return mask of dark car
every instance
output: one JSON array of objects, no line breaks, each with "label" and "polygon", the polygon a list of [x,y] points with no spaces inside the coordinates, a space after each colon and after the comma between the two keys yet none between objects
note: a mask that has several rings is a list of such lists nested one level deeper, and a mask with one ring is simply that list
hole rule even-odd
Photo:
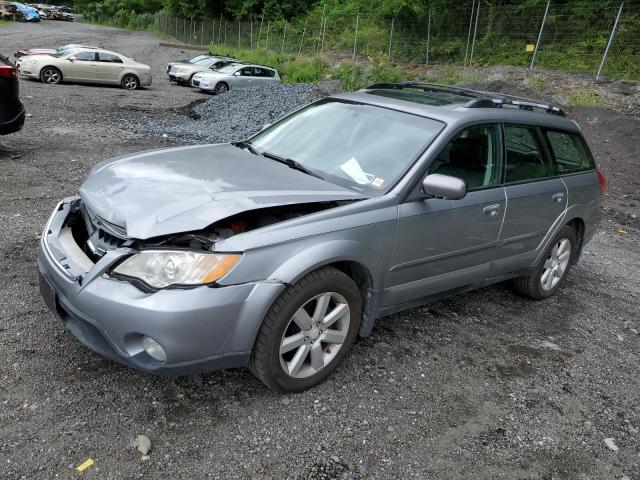
[{"label": "dark car", "polygon": [[19,88],[18,73],[16,68],[8,58],[0,55],[0,135],[3,135],[16,132],[20,130],[24,124],[25,112],[23,104],[19,101]]}]

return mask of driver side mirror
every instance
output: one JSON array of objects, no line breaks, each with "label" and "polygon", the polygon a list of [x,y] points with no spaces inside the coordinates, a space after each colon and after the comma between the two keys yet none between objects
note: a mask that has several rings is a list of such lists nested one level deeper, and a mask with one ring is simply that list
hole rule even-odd
[{"label": "driver side mirror", "polygon": [[238,71],[237,71],[233,73],[233,76],[240,76],[240,72]]},{"label": "driver side mirror", "polygon": [[464,198],[467,192],[466,183],[461,179],[452,176],[434,173],[426,176],[423,180],[422,185],[422,190],[424,194],[432,197],[450,200],[458,200]]},{"label": "driver side mirror", "polygon": [[68,57],[68,60],[71,62],[73,62],[77,60],[77,57],[72,55],[73,56]]}]

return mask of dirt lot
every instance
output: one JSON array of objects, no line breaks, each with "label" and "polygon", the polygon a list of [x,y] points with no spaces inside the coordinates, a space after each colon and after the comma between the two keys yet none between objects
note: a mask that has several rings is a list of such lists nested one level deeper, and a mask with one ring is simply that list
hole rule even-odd
[{"label": "dirt lot", "polygon": [[[158,478],[187,479],[211,478],[286,479],[372,478],[575,479],[640,479],[640,317],[640,246],[637,218],[639,197],[637,150],[640,122],[611,111],[579,109],[570,114],[581,123],[610,181],[608,202],[613,208],[562,291],[549,301],[531,302],[499,285],[381,320],[369,338],[360,340],[342,368],[321,386],[298,396],[280,396],[267,390],[246,371],[229,371],[178,379],[153,377],[99,358],[76,342],[45,308],[37,292],[35,259],[40,231],[57,199],[75,192],[91,166],[108,157],[167,144],[167,139],[139,137],[120,127],[123,116],[172,114],[201,96],[190,89],[169,85],[162,72],[168,59],[185,56],[173,49],[160,47],[152,35],[86,25],[46,23],[35,25],[16,24],[0,28],[0,50],[9,55],[18,47],[58,45],[73,42],[104,45],[154,65],[154,85],[145,91],[127,92],[115,88],[69,85],[51,87],[23,80],[22,95],[30,116],[23,131],[0,140],[0,479],[97,478],[101,479]],[[131,444],[138,434],[148,435],[154,445],[149,459],[143,459]],[[95,466],[81,475],[73,468],[90,457]],[[604,439],[612,439],[619,451],[610,450]]]}]

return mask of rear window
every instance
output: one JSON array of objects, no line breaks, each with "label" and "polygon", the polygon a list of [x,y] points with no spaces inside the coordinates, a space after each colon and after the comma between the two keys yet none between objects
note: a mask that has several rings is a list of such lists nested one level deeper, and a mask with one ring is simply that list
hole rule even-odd
[{"label": "rear window", "polygon": [[583,139],[578,135],[564,132],[548,130],[544,133],[549,144],[556,167],[559,174],[568,174],[595,169],[595,163]]},{"label": "rear window", "polygon": [[13,66],[12,62],[6,57],[0,55],[0,65],[9,66]]}]

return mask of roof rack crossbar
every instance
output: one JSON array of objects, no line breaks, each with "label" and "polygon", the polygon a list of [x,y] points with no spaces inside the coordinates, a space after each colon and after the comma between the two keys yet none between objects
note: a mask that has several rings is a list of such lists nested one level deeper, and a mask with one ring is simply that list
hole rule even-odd
[{"label": "roof rack crossbar", "polygon": [[547,113],[565,117],[565,112],[559,107],[524,97],[502,93],[492,92],[432,83],[428,83],[409,81],[395,83],[379,83],[368,86],[366,89],[392,89],[415,88],[435,92],[451,93],[474,98],[464,105],[467,108],[484,108],[501,107],[504,105],[512,105],[524,110],[532,111],[535,107],[543,110]]}]

